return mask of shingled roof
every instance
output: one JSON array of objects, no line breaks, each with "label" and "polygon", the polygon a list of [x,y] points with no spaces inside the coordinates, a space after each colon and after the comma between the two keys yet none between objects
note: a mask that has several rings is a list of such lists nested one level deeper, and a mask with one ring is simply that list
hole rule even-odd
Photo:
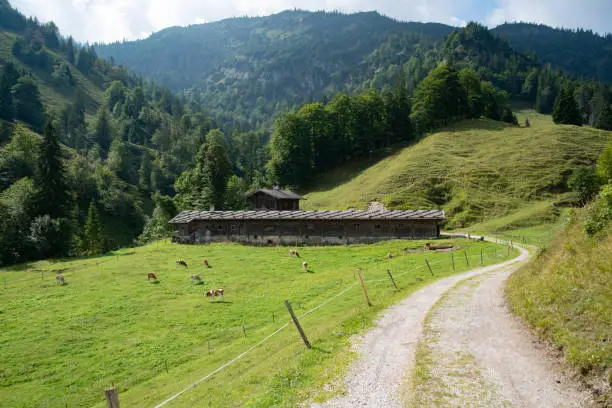
[{"label": "shingled roof", "polygon": [[388,210],[372,211],[346,210],[344,211],[201,211],[183,211],[171,220],[170,223],[175,224],[183,224],[198,220],[284,220],[417,220],[421,219],[426,220],[445,220],[445,215],[443,210]]},{"label": "shingled roof", "polygon": [[289,199],[302,200],[306,200],[306,198],[292,192],[285,190],[277,189],[258,189],[248,194],[248,198],[258,193],[263,193],[271,196],[278,199]]}]

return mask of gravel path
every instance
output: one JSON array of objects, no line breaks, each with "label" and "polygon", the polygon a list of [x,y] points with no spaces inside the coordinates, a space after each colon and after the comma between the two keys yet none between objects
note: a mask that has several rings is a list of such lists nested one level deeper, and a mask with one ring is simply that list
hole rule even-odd
[{"label": "gravel path", "polygon": [[445,295],[428,316],[424,336],[419,343],[419,363],[421,376],[415,380],[421,383],[413,389],[411,405],[422,407],[478,407],[573,408],[595,406],[591,394],[576,387],[574,383],[565,376],[558,362],[547,354],[546,350],[508,310],[503,293],[504,282],[516,268],[500,268],[494,272],[481,275],[461,283]]},{"label": "gravel path", "polygon": [[423,323],[428,312],[444,293],[463,280],[482,274],[520,264],[529,257],[525,251],[518,257],[505,263],[477,269],[440,280],[419,290],[398,304],[389,308],[377,322],[376,326],[365,334],[358,346],[358,358],[349,371],[345,380],[346,394],[321,404],[313,404],[312,407],[402,407],[401,396],[403,380],[414,362],[416,347],[423,330]]},{"label": "gravel path", "polygon": [[[552,360],[547,358],[543,350],[539,350],[533,339],[506,310],[502,289],[505,279],[529,258],[528,251],[522,250],[520,256],[502,264],[477,269],[441,280],[421,289],[385,312],[374,328],[367,332],[356,346],[358,357],[345,378],[345,394],[321,404],[312,404],[313,408],[336,407],[401,407],[407,404],[418,407],[519,407],[523,408],[566,407],[589,407],[589,395],[576,389],[562,376]],[[419,375],[414,375],[414,369],[419,369]]]}]

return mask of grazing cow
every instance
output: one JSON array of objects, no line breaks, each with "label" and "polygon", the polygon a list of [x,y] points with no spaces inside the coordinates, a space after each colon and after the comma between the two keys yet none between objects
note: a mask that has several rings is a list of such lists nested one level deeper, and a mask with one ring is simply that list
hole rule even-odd
[{"label": "grazing cow", "polygon": [[204,259],[204,264],[207,268],[211,268],[211,267],[207,259]]},{"label": "grazing cow", "polygon": [[307,262],[303,262],[302,264],[302,268],[304,272],[307,272],[308,270],[308,264]]},{"label": "grazing cow", "polygon": [[201,283],[202,281],[201,277],[198,275],[191,275],[190,279],[195,282]]},{"label": "grazing cow", "polygon": [[294,256],[296,253],[297,252],[293,249],[289,249],[288,253],[290,257],[291,256]]},{"label": "grazing cow", "polygon": [[208,290],[205,294],[205,296],[211,298],[211,302],[215,297],[220,296],[221,296],[222,300],[224,300],[224,289],[210,289],[212,290]]},{"label": "grazing cow", "polygon": [[298,251],[296,249],[294,252],[296,257],[301,258],[301,257]]},{"label": "grazing cow", "polygon": [[56,285],[64,285],[65,282],[64,277],[65,276],[61,275],[62,274],[56,276]]},{"label": "grazing cow", "polygon": [[147,280],[150,281],[152,279],[156,281],[158,280],[158,279],[154,273],[150,272],[147,276]]},{"label": "grazing cow", "polygon": [[186,268],[188,267],[187,263],[183,260],[177,260],[176,263],[177,266],[182,266]]}]

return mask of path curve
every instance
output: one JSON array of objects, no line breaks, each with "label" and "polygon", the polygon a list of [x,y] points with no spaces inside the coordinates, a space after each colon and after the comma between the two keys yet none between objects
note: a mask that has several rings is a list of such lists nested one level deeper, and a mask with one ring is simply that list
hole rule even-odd
[{"label": "path curve", "polygon": [[376,323],[375,327],[366,333],[358,346],[358,359],[351,367],[345,379],[346,394],[325,402],[312,404],[312,408],[377,407],[403,407],[401,399],[402,381],[414,362],[417,343],[423,331],[423,324],[428,312],[443,294],[463,280],[479,275],[503,269],[515,270],[529,259],[529,252],[523,249],[518,257],[504,263],[476,269],[437,281],[417,291],[399,303],[389,308]]},{"label": "path curve", "polygon": [[[588,392],[580,390],[562,374],[558,363],[552,358],[546,357],[544,350],[536,345],[535,339],[507,309],[503,293],[503,285],[508,276],[529,260],[529,251],[516,245],[521,252],[517,258],[504,263],[477,269],[443,279],[421,289],[386,311],[373,328],[367,332],[357,346],[358,358],[351,367],[345,379],[345,394],[320,404],[312,404],[312,408],[378,407],[429,406],[434,407],[445,406],[546,408],[551,407],[588,407],[593,402]],[[432,333],[436,336],[428,356],[434,386],[411,389],[405,381],[412,378],[417,349],[424,344],[429,347]],[[444,382],[448,373],[455,376],[456,382]],[[416,404],[414,399],[420,393],[425,395]],[[406,394],[408,401],[402,401],[402,394]],[[441,391],[435,395],[428,394],[436,391]]]},{"label": "path curve", "polygon": [[434,306],[426,320],[424,337],[419,342],[419,349],[420,384],[411,390],[412,405],[420,407],[483,407],[568,408],[584,408],[595,405],[592,396],[589,392],[579,389],[564,373],[561,364],[547,353],[547,348],[539,344],[537,340],[508,309],[504,295],[504,283],[513,271],[511,267],[480,275],[461,283],[444,295],[440,302]]}]

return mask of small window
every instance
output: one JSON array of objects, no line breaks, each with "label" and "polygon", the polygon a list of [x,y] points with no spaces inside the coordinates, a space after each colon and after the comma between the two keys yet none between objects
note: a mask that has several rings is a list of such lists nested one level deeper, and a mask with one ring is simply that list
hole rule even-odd
[{"label": "small window", "polygon": [[354,229],[358,229],[360,228],[360,224],[358,223],[354,223],[356,224],[353,224]]},{"label": "small window", "polygon": [[382,229],[382,225],[380,224],[376,224],[375,227],[375,229],[380,230],[378,229]]},{"label": "small window", "polygon": [[231,225],[230,226],[230,231],[232,232],[236,232],[237,230],[237,225],[233,224]]},{"label": "small window", "polygon": [[217,230],[221,231],[225,229],[223,225],[217,225]]}]

